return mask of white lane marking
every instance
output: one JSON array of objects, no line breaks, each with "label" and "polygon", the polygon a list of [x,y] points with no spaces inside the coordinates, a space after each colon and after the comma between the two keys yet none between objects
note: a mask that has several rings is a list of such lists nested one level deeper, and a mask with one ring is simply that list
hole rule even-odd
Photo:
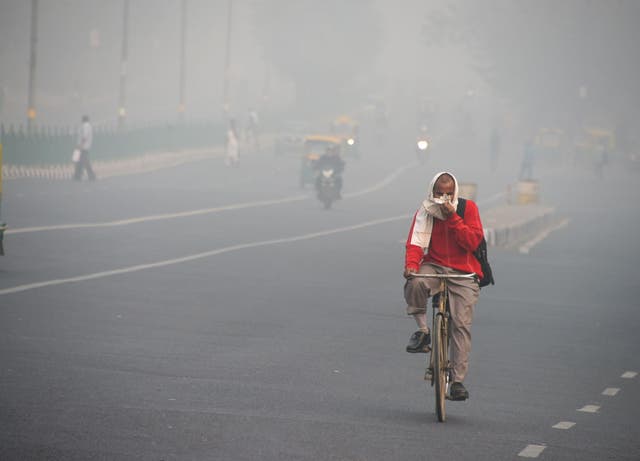
[{"label": "white lane marking", "polygon": [[543,445],[530,444],[518,454],[518,456],[528,458],[537,458],[547,446]]},{"label": "white lane marking", "polygon": [[14,234],[53,230],[108,227],[123,226],[137,223],[186,217],[232,210],[294,202],[309,199],[309,195],[288,197],[281,199],[267,200],[241,203],[175,213],[160,214],[106,222],[90,223],[76,223],[68,224],[8,229],[4,234]]},{"label": "white lane marking", "polygon": [[530,249],[537,244],[543,240],[552,232],[567,226],[569,220],[565,218],[565,219],[555,226],[544,230],[537,235],[532,239],[519,247],[519,252],[525,254],[529,253]]},{"label": "white lane marking", "polygon": [[104,271],[95,273],[61,279],[57,279],[16,286],[4,289],[0,289],[0,295],[4,295],[14,293],[45,287],[96,279],[155,268],[188,262],[233,251],[270,245],[288,243],[322,237],[334,234],[356,230],[403,219],[410,219],[409,215],[402,215],[369,221],[353,225],[318,232],[283,238],[240,244],[208,251],[182,257],[145,264],[136,265],[108,271]]},{"label": "white lane marking", "polygon": [[611,396],[615,396],[620,390],[619,388],[606,388],[602,393],[602,395]]},{"label": "white lane marking", "polygon": [[631,371],[627,371],[621,375],[622,378],[629,379],[635,378],[637,376],[637,372]]},{"label": "white lane marking", "polygon": [[[220,212],[225,211],[280,204],[306,200],[312,197],[311,195],[300,195],[279,199],[255,201],[201,209],[182,212],[161,214],[105,222],[87,223],[76,223],[56,225],[27,227],[14,229],[10,228],[5,231],[5,235],[24,233],[57,230],[110,227],[122,226],[145,222],[180,218]],[[376,184],[361,191],[349,194],[345,194],[345,197],[354,197],[367,194],[381,189],[386,186],[406,170],[415,166],[415,162],[401,167]]]},{"label": "white lane marking", "polygon": [[390,183],[403,173],[406,170],[417,166],[417,162],[413,162],[403,166],[399,168],[381,181],[368,188],[364,189],[360,191],[346,194],[344,194],[344,197],[350,198],[359,196],[367,194],[378,190],[384,187]]},{"label": "white lane marking", "polygon": [[589,413],[597,413],[600,408],[600,406],[596,405],[586,405],[581,408],[577,410],[577,411]]},{"label": "white lane marking", "polygon": [[575,422],[563,421],[558,423],[551,427],[558,429],[567,430],[571,428],[576,424]]}]

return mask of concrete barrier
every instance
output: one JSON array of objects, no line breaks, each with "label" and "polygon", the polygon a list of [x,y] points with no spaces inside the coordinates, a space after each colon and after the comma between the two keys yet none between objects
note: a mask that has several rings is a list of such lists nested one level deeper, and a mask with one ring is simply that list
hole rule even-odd
[{"label": "concrete barrier", "polygon": [[482,219],[484,228],[485,238],[489,246],[508,247],[519,244],[531,236],[553,225],[556,220],[554,207],[531,204],[526,206],[514,205],[505,205],[489,209],[482,213]]}]

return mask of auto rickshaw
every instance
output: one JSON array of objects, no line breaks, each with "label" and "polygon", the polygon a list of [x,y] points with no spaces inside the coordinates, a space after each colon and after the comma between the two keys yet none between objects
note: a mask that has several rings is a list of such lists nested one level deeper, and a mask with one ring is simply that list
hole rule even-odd
[{"label": "auto rickshaw", "polygon": [[301,165],[299,183],[301,188],[304,188],[306,184],[313,184],[315,180],[314,162],[329,149],[337,149],[340,153],[342,142],[339,137],[327,135],[311,135],[304,138],[303,153],[301,161]]},{"label": "auto rickshaw", "polygon": [[353,119],[346,115],[341,115],[334,120],[331,124],[331,133],[340,139],[343,146],[343,151],[345,156],[359,157],[359,146],[360,142],[359,133],[359,124]]},{"label": "auto rickshaw", "polygon": [[575,145],[575,157],[574,162],[577,164],[585,164],[589,165],[601,161],[603,155],[607,156],[615,150],[616,145],[614,132],[610,130],[602,128],[585,128],[581,137]]},{"label": "auto rickshaw", "polygon": [[563,130],[556,128],[540,128],[534,139],[534,146],[536,157],[549,164],[557,166],[562,163],[565,149],[565,136]]}]

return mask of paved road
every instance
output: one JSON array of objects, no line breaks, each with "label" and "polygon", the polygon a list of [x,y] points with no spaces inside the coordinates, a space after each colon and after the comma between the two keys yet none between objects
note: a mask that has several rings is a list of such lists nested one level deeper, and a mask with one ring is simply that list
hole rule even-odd
[{"label": "paved road", "polygon": [[491,254],[498,285],[484,289],[476,311],[468,403],[449,403],[447,423],[436,423],[432,390],[423,382],[421,358],[403,352],[414,323],[404,315],[402,293],[403,244],[411,215],[434,172],[451,166],[461,179],[472,178],[479,183],[481,205],[503,189],[517,162],[494,172],[478,169],[463,149],[444,148],[424,166],[415,165],[411,151],[396,144],[349,163],[345,179],[345,199],[328,212],[296,184],[297,161],[263,156],[247,157],[240,169],[225,169],[217,158],[172,169],[88,183],[23,180],[5,182],[3,213],[12,230],[5,238],[7,254],[0,261],[0,460],[401,460],[412,459],[503,460],[534,456],[556,460],[640,459],[640,376],[640,352],[636,270],[640,251],[637,244],[639,179],[626,171],[611,171],[599,184],[589,171],[577,171],[568,179],[564,170],[540,171],[544,198],[570,219],[568,226],[549,235],[526,254],[494,249]]}]

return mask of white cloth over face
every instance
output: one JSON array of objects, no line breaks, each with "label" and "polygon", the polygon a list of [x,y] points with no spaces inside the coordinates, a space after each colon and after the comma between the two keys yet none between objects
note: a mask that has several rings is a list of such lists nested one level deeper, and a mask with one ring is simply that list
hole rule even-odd
[{"label": "white cloth over face", "polygon": [[420,246],[423,250],[427,250],[430,243],[434,220],[433,218],[444,219],[441,209],[442,200],[435,198],[433,192],[436,182],[442,175],[446,174],[452,178],[455,186],[453,196],[449,201],[455,209],[458,203],[458,195],[459,189],[457,180],[453,174],[448,172],[440,172],[435,175],[430,184],[427,198],[422,202],[421,206],[416,215],[411,240],[412,245]]}]

